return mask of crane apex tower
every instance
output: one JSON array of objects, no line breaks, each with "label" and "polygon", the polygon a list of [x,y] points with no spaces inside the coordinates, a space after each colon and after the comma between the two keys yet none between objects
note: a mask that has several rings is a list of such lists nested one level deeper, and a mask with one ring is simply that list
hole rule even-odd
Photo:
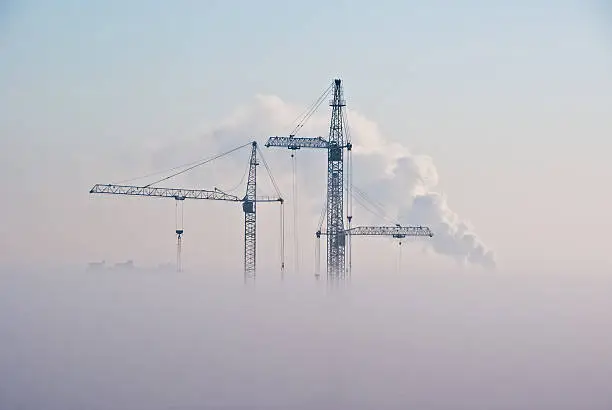
[{"label": "crane apex tower", "polygon": [[344,110],[346,103],[344,99],[341,79],[334,79],[333,97],[329,104],[332,108],[328,142],[327,208],[327,269],[328,277],[343,277],[346,272],[346,239],[344,225],[344,208],[343,204],[344,184],[344,148],[350,149],[350,145],[345,145]]},{"label": "crane apex tower", "polygon": [[[327,235],[327,274],[329,279],[343,278],[347,275],[346,264],[347,235],[344,225],[344,203],[343,199],[345,178],[344,165],[344,150],[351,150],[350,138],[345,135],[346,127],[346,121],[344,109],[346,105],[343,94],[342,83],[340,79],[334,79],[333,84],[326,90],[325,95],[331,89],[332,97],[330,104],[332,111],[328,138],[316,137],[297,137],[292,134],[288,136],[271,136],[266,143],[266,147],[283,147],[292,150],[297,150],[303,148],[326,149],[328,154],[327,192],[326,215],[327,231],[323,234]],[[350,225],[351,216],[347,214],[347,220]]]}]

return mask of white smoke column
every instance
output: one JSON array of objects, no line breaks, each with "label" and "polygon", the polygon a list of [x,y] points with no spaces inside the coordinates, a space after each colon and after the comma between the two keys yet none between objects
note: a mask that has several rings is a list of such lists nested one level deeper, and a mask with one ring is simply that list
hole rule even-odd
[{"label": "white smoke column", "polygon": [[476,264],[488,269],[494,269],[496,264],[494,251],[488,249],[475,233],[469,223],[461,219],[449,206],[445,195],[435,191],[439,180],[437,170],[430,157],[422,155],[413,155],[401,144],[388,142],[380,133],[376,124],[352,111],[350,115],[351,132],[355,149],[355,182],[364,181],[366,185],[362,188],[379,201],[385,203],[387,209],[403,224],[428,225],[435,234],[428,242],[436,253],[450,256],[459,262]]},{"label": "white smoke column", "polygon": [[468,262],[481,265],[486,268],[493,269],[496,265],[494,252],[487,249],[480,239],[475,234],[467,222],[460,220],[456,213],[448,207],[446,197],[438,193],[432,192],[414,196],[411,206],[405,208],[400,216],[401,219],[413,224],[426,224],[436,233],[431,243],[434,250],[439,253],[449,255],[461,262]]}]

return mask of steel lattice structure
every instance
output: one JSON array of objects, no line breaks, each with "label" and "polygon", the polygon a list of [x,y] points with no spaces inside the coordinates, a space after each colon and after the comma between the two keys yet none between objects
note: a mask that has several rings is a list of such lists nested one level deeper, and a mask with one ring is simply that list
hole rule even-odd
[{"label": "steel lattice structure", "polygon": [[296,150],[302,148],[322,148],[327,149],[329,146],[329,142],[321,137],[296,137],[292,135],[291,136],[283,137],[278,136],[270,137],[265,145],[267,147],[282,147],[287,148],[292,150]]},{"label": "steel lattice structure", "polygon": [[89,193],[122,195],[156,197],[194,199],[220,200],[229,201],[234,201],[239,202],[241,198],[218,191],[203,190],[191,189],[147,187],[125,185],[103,184],[95,184]]},{"label": "steel lattice structure", "polygon": [[351,150],[351,142],[345,142],[344,125],[344,114],[343,110],[346,105],[343,95],[341,80],[335,78],[333,86],[333,97],[330,103],[332,109],[328,140],[318,137],[273,136],[268,139],[265,147],[283,147],[292,150],[303,148],[328,149],[327,198],[326,210],[327,216],[327,273],[329,278],[343,278],[346,273],[346,245],[344,225],[344,206],[343,202],[344,186],[344,149]]},{"label": "steel lattice structure", "polygon": [[360,236],[391,236],[395,238],[416,237],[433,237],[433,234],[429,227],[419,226],[360,226],[349,229],[345,231],[347,235]]},{"label": "steel lattice structure", "polygon": [[256,155],[257,147],[257,143],[253,141],[250,159],[246,193],[243,201],[244,221],[244,272],[246,277],[253,277],[255,274],[256,258],[256,168],[258,164]]},{"label": "steel lattice structure", "polygon": [[343,205],[344,183],[344,128],[343,109],[346,104],[344,100],[340,79],[335,79],[334,84],[333,98],[331,102],[332,112],[329,133],[327,189],[327,253],[328,275],[334,277],[344,277],[346,270],[346,244],[344,226],[344,209]]},{"label": "steel lattice structure", "polygon": [[[256,268],[256,202],[279,202],[283,204],[283,200],[264,159],[264,163],[271,177],[279,195],[277,198],[271,197],[257,197],[256,168],[259,164],[257,157],[258,145],[254,140],[251,144],[251,152],[249,161],[248,178],[245,196],[240,198],[217,189],[213,190],[170,188],[107,184],[96,184],[90,189],[90,194],[105,194],[150,197],[167,198],[178,200],[190,199],[207,200],[215,200],[235,202],[242,202],[244,217],[244,270],[245,278],[255,276]],[[179,242],[183,233],[182,228],[179,234]],[[284,260],[280,268],[283,269]]]}]

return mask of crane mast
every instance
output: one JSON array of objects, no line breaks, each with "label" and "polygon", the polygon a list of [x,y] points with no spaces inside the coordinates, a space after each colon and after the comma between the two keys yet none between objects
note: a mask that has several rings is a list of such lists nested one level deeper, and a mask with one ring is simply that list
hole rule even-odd
[{"label": "crane mast", "polygon": [[252,144],[251,154],[249,162],[249,167],[246,193],[243,200],[244,222],[244,270],[245,278],[255,276],[256,252],[256,168],[258,164],[257,159],[257,144],[254,140]]},{"label": "crane mast", "polygon": [[321,137],[272,136],[267,140],[266,147],[282,147],[294,150],[303,148],[326,149],[328,154],[327,191],[327,201],[326,205],[327,223],[327,274],[329,279],[342,278],[346,275],[346,236],[344,226],[344,149],[351,150],[351,143],[345,140],[344,117],[344,109],[346,103],[343,97],[342,83],[340,79],[334,79],[332,99],[330,103],[332,109],[328,140]]},{"label": "crane mast", "polygon": [[346,104],[343,98],[341,79],[334,79],[333,99],[330,103],[332,110],[329,133],[327,188],[327,254],[328,276],[339,278],[344,277],[346,270],[346,244],[344,228],[344,209],[343,205],[344,183],[344,144],[343,109]]}]

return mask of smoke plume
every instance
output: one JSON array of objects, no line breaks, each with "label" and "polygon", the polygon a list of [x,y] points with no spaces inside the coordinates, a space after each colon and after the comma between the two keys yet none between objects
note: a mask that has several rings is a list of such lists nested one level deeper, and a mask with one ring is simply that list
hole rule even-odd
[{"label": "smoke plume", "polygon": [[402,144],[388,140],[381,133],[375,123],[357,113],[351,111],[349,115],[350,129],[355,147],[355,185],[364,182],[368,193],[385,202],[386,207],[400,223],[405,224],[428,225],[435,235],[428,243],[436,253],[453,257],[459,262],[479,265],[492,270],[496,265],[495,253],[487,248],[467,221],[461,219],[449,206],[446,196],[436,191],[439,180],[438,173],[431,157],[423,155],[414,155]]}]

